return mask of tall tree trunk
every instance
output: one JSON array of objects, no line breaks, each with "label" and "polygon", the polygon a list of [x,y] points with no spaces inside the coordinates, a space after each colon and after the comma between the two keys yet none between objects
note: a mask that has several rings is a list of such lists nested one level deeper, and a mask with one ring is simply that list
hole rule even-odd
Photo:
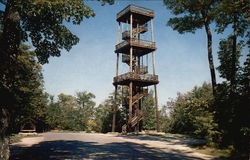
[{"label": "tall tree trunk", "polygon": [[14,81],[15,70],[16,70],[15,66],[16,58],[15,58],[18,53],[18,49],[21,42],[20,18],[20,16],[16,4],[17,0],[8,0],[7,3],[4,15],[3,24],[3,29],[0,41],[0,160],[9,160],[9,147],[7,135],[9,131],[9,115],[13,105],[14,101],[11,91]]},{"label": "tall tree trunk", "polygon": [[205,28],[207,35],[207,41],[208,57],[209,65],[211,77],[212,85],[213,95],[215,95],[216,91],[216,78],[214,66],[213,60],[212,49],[212,35],[209,25],[207,18],[204,18]]},{"label": "tall tree trunk", "polygon": [[8,125],[8,120],[7,116],[8,110],[4,107],[1,104],[0,113],[0,118],[1,116],[0,121],[0,160],[8,160],[9,158],[9,142],[7,137],[6,136],[6,132]]},{"label": "tall tree trunk", "polygon": [[235,91],[236,85],[236,80],[237,64],[237,17],[238,16],[234,15],[233,26],[233,35],[232,37],[233,41],[232,56],[232,63],[231,61],[232,73],[230,78],[231,88],[234,92]]}]

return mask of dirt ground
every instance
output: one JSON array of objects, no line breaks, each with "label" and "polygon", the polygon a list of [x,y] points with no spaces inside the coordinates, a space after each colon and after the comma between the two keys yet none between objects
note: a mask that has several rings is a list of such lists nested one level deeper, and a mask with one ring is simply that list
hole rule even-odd
[{"label": "dirt ground", "polygon": [[157,160],[161,159],[166,160],[218,160],[217,158],[212,156],[203,154],[196,152],[187,145],[192,144],[199,143],[198,140],[187,138],[181,138],[157,136],[142,135],[136,136],[123,136],[108,134],[84,133],[57,133],[47,132],[49,133],[44,133],[42,137],[23,138],[21,142],[11,145],[11,160],[94,160],[92,159],[109,160],[131,159],[136,160]]}]

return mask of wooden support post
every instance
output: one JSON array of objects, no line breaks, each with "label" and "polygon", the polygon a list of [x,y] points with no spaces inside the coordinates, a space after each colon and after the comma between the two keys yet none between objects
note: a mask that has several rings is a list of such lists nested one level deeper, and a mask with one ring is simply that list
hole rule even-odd
[{"label": "wooden support post", "polygon": [[[160,129],[159,122],[159,118],[158,103],[158,98],[157,91],[157,87],[158,86],[154,85],[155,96],[155,100],[156,114],[156,130],[159,131]],[[151,34],[151,41],[154,42],[154,38],[153,27],[153,21],[151,18],[151,26],[150,24],[151,28],[150,26]],[[155,55],[153,51],[152,54],[152,59],[153,71],[153,75],[155,75]]]},{"label": "wooden support post", "polygon": [[157,87],[158,86],[154,85],[155,96],[155,100],[156,112],[156,129],[159,133],[160,130],[159,119],[158,103],[158,98],[157,91]]},{"label": "wooden support post", "polygon": [[[132,68],[133,63],[132,65],[133,55],[133,49],[131,45],[130,50],[130,72],[132,72],[132,71],[133,66]],[[132,35],[133,29],[132,24],[133,22],[132,17],[133,19],[133,15],[131,13],[130,18],[130,41],[131,41],[133,34]]]},{"label": "wooden support post", "polygon": [[119,72],[119,53],[117,53],[117,57],[116,66],[116,76],[118,76]]},{"label": "wooden support post", "polygon": [[133,84],[134,83],[130,82],[129,87],[129,121],[128,119],[129,125],[129,131],[131,131],[131,127],[132,115],[133,117],[132,112],[132,108],[133,110],[132,105],[132,99],[133,95],[132,94]]},{"label": "wooden support post", "polygon": [[118,31],[117,44],[119,43],[121,39],[120,40],[121,30],[121,23],[119,21],[118,27]]},{"label": "wooden support post", "polygon": [[116,102],[117,94],[117,84],[115,87],[115,94],[114,98],[115,100],[115,104],[113,104],[113,114],[112,127],[112,132],[115,132],[116,124],[116,118],[117,106]]},{"label": "wooden support post", "polygon": [[[132,115],[133,117],[132,112],[133,109],[132,104],[133,88],[133,84],[134,83],[130,82],[129,87],[129,122],[128,120],[129,124],[129,132],[130,132],[132,128],[131,127]],[[133,66],[132,62],[133,58],[133,49],[131,45],[130,50],[130,72],[133,72]],[[133,21],[133,16],[131,13],[130,18],[130,40],[132,39],[133,33],[132,35],[133,29],[133,25],[132,27],[133,23],[132,25]]]},{"label": "wooden support post", "polygon": [[[112,132],[115,132],[116,124],[116,118],[117,106],[116,102],[117,96],[117,87],[119,86],[115,85],[115,93],[114,98],[115,100],[115,104],[113,104],[113,112],[112,127]],[[118,76],[119,72],[119,53],[117,53],[116,68],[116,76]],[[117,44],[120,42],[121,28],[121,24],[119,21],[118,29],[118,33]]]}]

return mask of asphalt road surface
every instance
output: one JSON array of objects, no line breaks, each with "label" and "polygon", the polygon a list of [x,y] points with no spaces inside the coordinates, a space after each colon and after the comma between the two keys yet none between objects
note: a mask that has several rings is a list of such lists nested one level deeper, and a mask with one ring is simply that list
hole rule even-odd
[{"label": "asphalt road surface", "polygon": [[95,160],[93,159],[102,160],[161,160],[159,159],[168,160],[218,160],[214,157],[210,156],[195,152],[195,151],[188,146],[188,144],[197,143],[196,139],[171,137],[140,135],[142,136],[122,136],[107,134],[79,133],[61,133],[47,132],[49,133],[44,133],[42,137],[24,138],[21,142],[11,145],[11,160]]}]

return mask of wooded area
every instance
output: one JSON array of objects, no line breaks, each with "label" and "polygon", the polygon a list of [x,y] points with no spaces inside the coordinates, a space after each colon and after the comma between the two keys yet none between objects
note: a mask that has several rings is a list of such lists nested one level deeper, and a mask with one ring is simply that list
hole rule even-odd
[{"label": "wooded area", "polygon": [[[62,49],[69,51],[80,39],[69,31],[65,23],[79,24],[85,19],[95,15],[93,10],[84,4],[83,0],[0,0],[5,7],[0,9],[0,132],[0,159],[7,160],[9,156],[8,136],[19,131],[22,118],[33,118],[36,122],[37,131],[45,131],[54,129],[63,130],[107,132],[111,131],[113,105],[123,103],[119,100],[120,88],[117,96],[118,102],[114,100],[114,93],[110,93],[109,97],[97,107],[94,101],[95,95],[86,91],[78,92],[74,95],[59,94],[57,99],[44,91],[42,70],[42,64],[49,63],[49,57],[54,56],[59,57]],[[168,26],[182,34],[189,32],[194,33],[198,29],[206,29],[207,50],[211,79],[211,83],[205,83],[201,86],[197,86],[187,93],[178,93],[177,98],[169,101],[159,110],[160,130],[166,132],[187,134],[206,139],[208,145],[219,148],[232,148],[232,154],[242,155],[246,160],[249,155],[250,123],[250,32],[250,11],[250,2],[246,0],[193,0],[189,1],[181,0],[164,0],[167,9],[171,10],[173,17],[168,20]],[[155,124],[156,118],[153,94],[151,90],[146,106],[147,114],[142,121],[144,130],[155,130]],[[225,33],[226,28],[232,32],[219,42],[218,57],[220,63],[218,67],[214,66],[212,50],[212,30],[218,34]],[[118,108],[116,120],[116,131],[121,132],[125,119],[125,112],[122,108]],[[222,82],[216,82],[216,69],[218,70],[219,76],[223,78]],[[102,0],[103,4],[107,3],[112,4],[114,0]],[[240,55],[246,55],[241,62]],[[34,50],[29,49],[32,45]]]}]

